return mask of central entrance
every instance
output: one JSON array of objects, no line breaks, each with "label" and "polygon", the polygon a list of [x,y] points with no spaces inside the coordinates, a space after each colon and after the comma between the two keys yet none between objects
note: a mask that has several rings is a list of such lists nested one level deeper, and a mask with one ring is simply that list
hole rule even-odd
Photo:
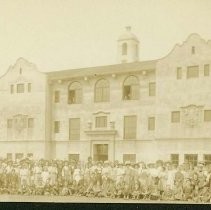
[{"label": "central entrance", "polygon": [[93,147],[93,157],[94,161],[104,161],[108,160],[108,144],[94,144]]}]

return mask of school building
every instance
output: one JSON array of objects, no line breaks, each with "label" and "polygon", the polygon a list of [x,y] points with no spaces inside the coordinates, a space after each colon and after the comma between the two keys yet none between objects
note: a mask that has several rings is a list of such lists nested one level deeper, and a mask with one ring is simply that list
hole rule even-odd
[{"label": "school building", "polygon": [[95,160],[126,161],[137,162],[142,161],[153,162],[159,159],[181,163],[188,161],[195,164],[199,161],[211,162],[211,76],[210,72],[211,58],[211,41],[204,40],[197,34],[192,34],[181,44],[177,44],[167,56],[156,60],[143,61],[139,60],[139,40],[131,31],[131,27],[126,27],[126,31],[117,40],[118,54],[118,64],[112,65],[54,71],[46,73],[38,70],[36,66],[22,58],[17,60],[0,79],[0,156],[15,159],[30,156],[35,158],[62,159],[74,158],[84,161],[90,156]]}]

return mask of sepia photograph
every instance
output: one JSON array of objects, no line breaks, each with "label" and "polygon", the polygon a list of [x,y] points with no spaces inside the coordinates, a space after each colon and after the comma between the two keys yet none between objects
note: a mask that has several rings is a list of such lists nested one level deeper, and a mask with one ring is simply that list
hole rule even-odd
[{"label": "sepia photograph", "polygon": [[19,202],[80,203],[130,203],[141,204],[211,204],[211,0],[36,0],[0,0],[0,203]]}]

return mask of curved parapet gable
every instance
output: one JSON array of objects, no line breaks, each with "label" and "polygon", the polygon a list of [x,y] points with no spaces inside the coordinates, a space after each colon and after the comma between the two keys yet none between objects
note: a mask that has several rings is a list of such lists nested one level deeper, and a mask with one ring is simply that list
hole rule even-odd
[{"label": "curved parapet gable", "polygon": [[[172,51],[166,56],[158,60],[156,67],[156,88],[157,92],[156,97],[156,107],[159,124],[157,126],[157,138],[166,138],[172,136],[180,138],[184,137],[189,138],[196,137],[203,137],[206,135],[211,135],[211,132],[205,132],[207,124],[203,122],[198,124],[203,120],[200,114],[203,113],[204,109],[211,110],[210,106],[211,96],[210,92],[211,88],[211,41],[206,41],[197,34],[191,34],[183,43],[175,45]],[[199,112],[194,112],[195,109],[186,109],[190,112],[188,117],[183,117],[183,113],[184,109],[180,107],[188,107],[191,103],[193,107],[204,107],[199,114]],[[172,113],[177,113],[181,122],[176,123],[172,122]],[[188,123],[183,123],[182,120],[187,118]],[[185,126],[189,123],[192,126]],[[193,113],[198,113],[197,117]],[[192,130],[194,126],[196,130]]]}]

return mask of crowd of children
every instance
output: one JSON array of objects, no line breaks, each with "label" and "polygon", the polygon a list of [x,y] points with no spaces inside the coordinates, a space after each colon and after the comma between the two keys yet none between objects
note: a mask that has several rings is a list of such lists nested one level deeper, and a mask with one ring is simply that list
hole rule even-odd
[{"label": "crowd of children", "polygon": [[0,194],[39,195],[85,196],[92,197],[106,197],[115,198],[134,199],[138,200],[142,199],[147,200],[183,201],[204,202],[210,202],[211,198],[211,165],[200,162],[195,167],[189,163],[185,163],[181,165],[177,166],[169,162],[164,162],[160,160],[153,164],[146,164],[142,162],[133,164],[128,161],[124,163],[104,161],[92,161],[90,158],[85,164],[72,160],[68,161],[56,160],[37,160],[25,159],[20,162],[4,159],[0,160]]}]

